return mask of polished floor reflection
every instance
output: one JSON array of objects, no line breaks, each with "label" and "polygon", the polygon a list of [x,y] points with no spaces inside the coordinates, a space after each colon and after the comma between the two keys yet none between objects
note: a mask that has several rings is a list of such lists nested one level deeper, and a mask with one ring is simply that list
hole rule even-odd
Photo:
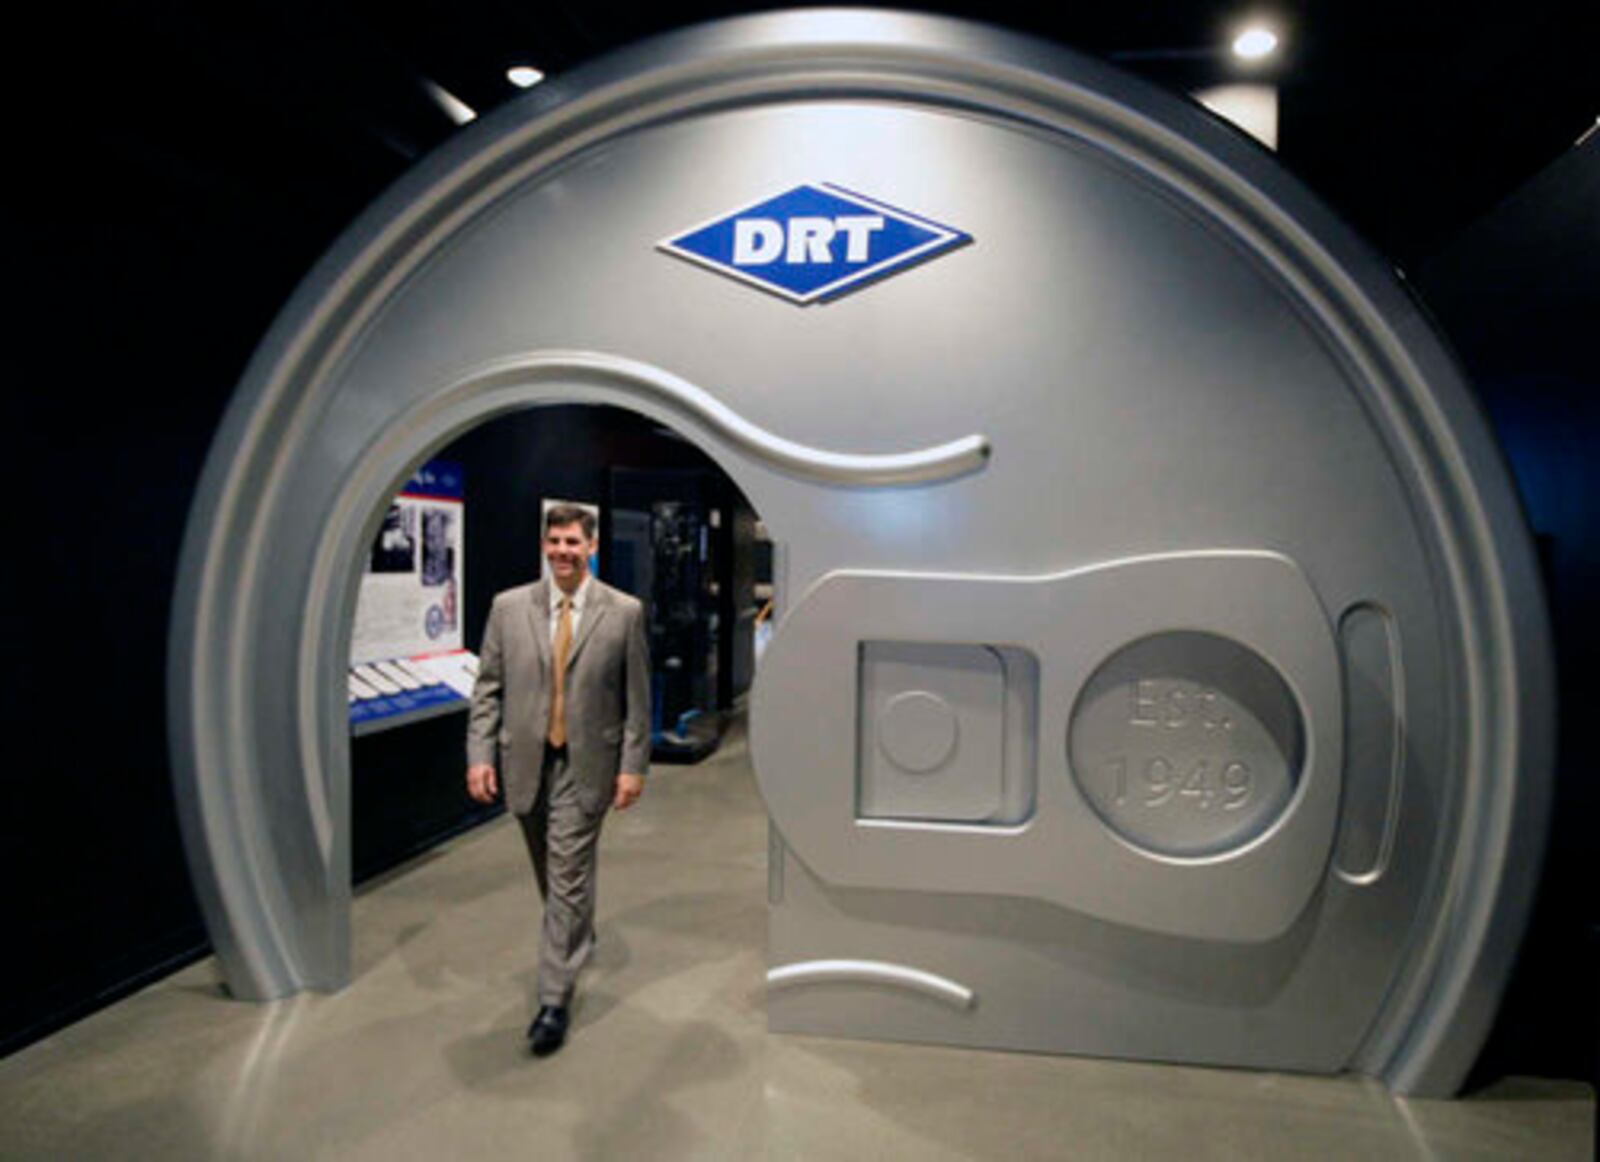
[{"label": "polished floor reflection", "polygon": [[198,964],[0,1063],[0,1157],[11,1159],[187,1158],[472,1159],[1184,1159],[1582,1159],[1590,1156],[1594,1095],[1584,1084],[1511,1079],[1457,1102],[1400,1101],[1364,1078],[1317,1078],[768,1035],[763,1016],[766,827],[741,740],[734,739],[698,768],[660,767],[641,808],[608,822],[602,859],[598,956],[584,980],[568,1047],[545,1061],[530,1059],[520,1039],[530,1016],[537,905],[520,838],[507,819],[483,828],[361,892],[355,907],[357,979],[345,992],[253,1007],[223,999],[212,963]]}]

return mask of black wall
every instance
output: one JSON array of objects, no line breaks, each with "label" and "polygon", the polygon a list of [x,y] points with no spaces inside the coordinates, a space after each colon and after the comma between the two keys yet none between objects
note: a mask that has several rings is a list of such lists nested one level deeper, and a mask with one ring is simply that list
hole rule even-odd
[{"label": "black wall", "polygon": [[438,845],[442,840],[503,814],[503,805],[481,806],[467,798],[464,787],[464,747],[465,711],[458,711],[351,739],[352,875],[358,885]]},{"label": "black wall", "polygon": [[1600,603],[1600,362],[1594,329],[1600,322],[1600,135],[1592,135],[1420,269],[1417,282],[1472,378],[1518,481],[1529,523],[1538,537],[1556,643],[1560,716],[1555,807],[1536,911],[1482,1068],[1484,1074],[1509,1071],[1586,1076],[1597,1050],[1597,983],[1600,979],[1600,869],[1595,832],[1600,823],[1600,788],[1593,774],[1590,711],[1600,697]]},{"label": "black wall", "polygon": [[168,774],[165,693],[166,638],[178,549],[196,480],[218,419],[253,348],[295,284],[358,207],[331,200],[314,206],[272,183],[245,181],[225,158],[255,126],[221,124],[203,107],[159,134],[129,132],[141,100],[184,99],[178,91],[129,95],[126,107],[44,125],[25,123],[11,142],[12,175],[3,194],[11,307],[3,391],[11,489],[4,566],[5,718],[15,757],[0,790],[0,874],[8,891],[1,923],[7,949],[0,974],[0,1052],[8,1050],[196,955],[205,946],[181,851]]}]

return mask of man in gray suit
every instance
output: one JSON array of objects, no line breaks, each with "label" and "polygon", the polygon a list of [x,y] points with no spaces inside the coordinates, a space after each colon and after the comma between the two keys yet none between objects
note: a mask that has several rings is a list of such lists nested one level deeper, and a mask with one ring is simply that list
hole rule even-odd
[{"label": "man in gray suit", "polygon": [[479,803],[493,802],[503,778],[506,803],[521,825],[545,908],[541,937],[537,987],[539,1010],[526,1035],[536,1057],[556,1051],[564,1041],[575,980],[594,947],[596,853],[601,826],[608,808],[628,809],[642,794],[650,750],[650,676],[642,606],[637,599],[608,587],[589,574],[588,562],[597,545],[594,515],[576,506],[554,506],[546,515],[543,545],[549,577],[495,596],[484,637],[467,732],[467,792]]}]

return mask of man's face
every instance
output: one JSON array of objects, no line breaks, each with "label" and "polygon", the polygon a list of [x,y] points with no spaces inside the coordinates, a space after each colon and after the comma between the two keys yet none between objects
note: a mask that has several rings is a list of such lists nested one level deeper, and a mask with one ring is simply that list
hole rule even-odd
[{"label": "man's face", "polygon": [[581,584],[588,571],[588,561],[596,546],[596,541],[586,538],[580,521],[565,525],[556,525],[547,530],[543,543],[543,549],[556,583],[563,591],[572,592]]}]

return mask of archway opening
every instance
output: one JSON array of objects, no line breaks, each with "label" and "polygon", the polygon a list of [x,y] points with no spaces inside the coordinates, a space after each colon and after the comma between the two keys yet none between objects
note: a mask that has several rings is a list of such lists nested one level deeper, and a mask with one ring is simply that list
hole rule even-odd
[{"label": "archway opening", "polygon": [[[601,883],[593,974],[605,981],[628,975],[652,980],[681,967],[682,936],[715,932],[758,980],[764,932],[764,819],[745,745],[745,703],[754,674],[758,629],[770,626],[773,596],[772,546],[750,500],[718,463],[676,429],[626,407],[553,402],[488,417],[425,454],[413,475],[367,517],[371,549],[357,553],[348,691],[329,690],[323,704],[347,702],[351,719],[347,755],[330,755],[326,770],[349,769],[353,964],[356,982],[398,949],[456,974],[484,973],[484,987],[512,995],[532,980],[540,916],[533,876],[503,799],[489,807],[473,803],[465,791],[465,738],[470,680],[494,594],[541,578],[541,513],[554,502],[576,503],[596,512],[599,549],[591,563],[596,578],[644,603],[651,658],[652,766],[645,798],[634,812],[612,814],[601,834]],[[414,686],[455,670],[455,690]],[[473,893],[450,886],[463,879],[479,886]]]}]

